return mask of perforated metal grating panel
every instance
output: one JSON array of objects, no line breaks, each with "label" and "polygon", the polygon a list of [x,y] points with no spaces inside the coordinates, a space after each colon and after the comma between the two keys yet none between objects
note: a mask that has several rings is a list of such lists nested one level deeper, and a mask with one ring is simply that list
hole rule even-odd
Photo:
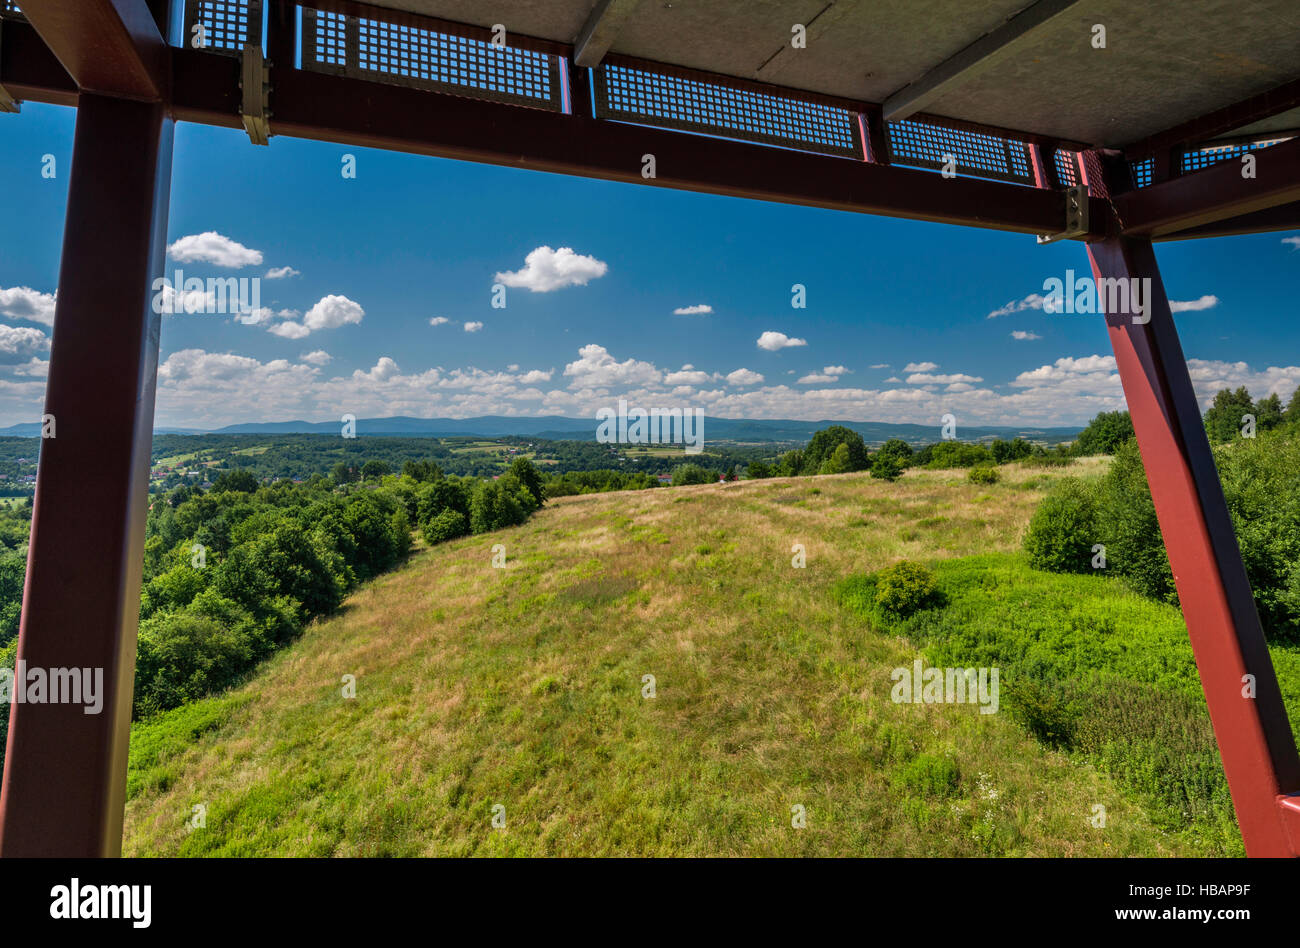
[{"label": "perforated metal grating panel", "polygon": [[1181,172],[1185,174],[1201,170],[1228,159],[1237,158],[1249,152],[1264,149],[1289,139],[1288,137],[1269,140],[1199,148],[1190,150],[1182,155],[1180,163]]},{"label": "perforated metal grating panel", "polygon": [[262,0],[186,0],[183,44],[190,47],[194,42],[196,25],[202,27],[202,47],[208,51],[238,54],[248,45],[260,46],[262,41]]},{"label": "perforated metal grating panel", "polygon": [[595,113],[598,117],[745,140],[812,152],[862,159],[863,153],[857,113],[841,108],[766,93],[752,89],[610,63],[594,69]]},{"label": "perforated metal grating panel", "polygon": [[507,103],[563,111],[558,56],[406,24],[303,8],[302,64],[305,69]]},{"label": "perforated metal grating panel", "polygon": [[1061,187],[1072,187],[1077,185],[1079,181],[1077,158],[1077,153],[1061,149],[1056,149],[1053,154],[1053,159],[1056,175]]},{"label": "perforated metal grating panel", "polygon": [[1130,164],[1135,186],[1139,188],[1149,187],[1152,183],[1152,180],[1155,162],[1153,156]]},{"label": "perforated metal grating panel", "polygon": [[906,121],[886,124],[891,164],[941,170],[951,157],[956,174],[1033,185],[1035,181],[1026,143],[984,134]]}]

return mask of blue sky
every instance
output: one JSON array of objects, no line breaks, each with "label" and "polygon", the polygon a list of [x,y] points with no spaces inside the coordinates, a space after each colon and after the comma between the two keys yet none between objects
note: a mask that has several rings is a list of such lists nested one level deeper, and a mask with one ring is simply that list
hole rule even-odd
[{"label": "blue sky", "polygon": [[[935,423],[949,410],[965,423],[1035,425],[1082,423],[1098,411],[1123,406],[1101,317],[1048,314],[1033,306],[990,317],[1041,291],[1046,278],[1089,273],[1083,246],[1071,241],[1040,248],[1032,237],[724,198],[278,138],[267,149],[252,146],[242,132],[183,124],[177,130],[169,232],[169,276],[259,278],[262,311],[255,317],[181,313],[164,317],[157,417],[159,426],[215,427],[236,422],[403,414],[428,417],[552,414],[587,417],[623,396],[646,406],[698,408],[717,416]],[[1194,305],[1176,316],[1200,395],[1241,384],[1288,398],[1300,380],[1293,279],[1300,271],[1300,235],[1284,233],[1160,245],[1158,253],[1170,298]],[[72,110],[26,103],[21,114],[0,120],[0,426],[40,418],[75,118]],[[806,286],[807,308],[791,307],[792,285]],[[496,282],[507,283],[504,309],[491,306]],[[356,178],[341,175],[344,154],[356,156]],[[46,154],[54,156],[56,178],[41,177]],[[267,273],[287,266],[294,274],[270,280]],[[679,315],[674,311],[700,305],[711,312]]]}]

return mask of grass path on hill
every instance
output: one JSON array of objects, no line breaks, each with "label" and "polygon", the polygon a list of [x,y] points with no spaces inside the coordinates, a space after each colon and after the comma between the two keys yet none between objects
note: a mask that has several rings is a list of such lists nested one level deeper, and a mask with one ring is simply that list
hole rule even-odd
[{"label": "grass path on hill", "polygon": [[[1051,473],[1011,466],[996,486],[970,485],[962,472],[910,472],[894,485],[856,474],[572,497],[552,502],[526,525],[421,551],[399,569],[367,585],[236,691],[189,706],[134,729],[125,851],[133,855],[1117,855],[1186,853],[1179,839],[1163,834],[1100,773],[1041,747],[1003,714],[979,715],[975,706],[893,704],[889,671],[917,657],[902,641],[872,631],[834,601],[835,582],[904,558],[927,560],[1014,549]],[[1108,828],[1095,830],[1087,820],[1098,801],[1108,808]],[[493,544],[506,545],[507,568],[491,567]],[[342,676],[356,675],[356,699],[342,698]],[[806,569],[790,565],[795,542],[806,547]],[[804,829],[790,825],[796,804],[807,811]],[[642,697],[645,675],[654,675],[656,697]],[[504,807],[505,829],[492,827],[497,805]],[[186,825],[201,804],[207,825]],[[956,780],[933,780],[936,763]]]}]

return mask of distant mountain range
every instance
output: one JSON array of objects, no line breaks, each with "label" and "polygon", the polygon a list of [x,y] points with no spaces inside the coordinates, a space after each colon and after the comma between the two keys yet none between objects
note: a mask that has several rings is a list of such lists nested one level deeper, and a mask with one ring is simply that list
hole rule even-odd
[{"label": "distant mountain range", "polygon": [[[597,423],[593,418],[573,418],[562,416],[483,416],[463,419],[397,417],[358,419],[356,425],[357,436],[454,437],[458,436],[501,437],[511,435],[556,440],[594,440]],[[894,437],[920,445],[939,440],[939,426],[826,420],[816,421],[714,418],[706,416],[703,428],[705,441],[806,441],[817,431],[836,423],[859,432],[868,443],[881,443]],[[155,434],[339,434],[341,423],[295,421],[237,424],[210,431],[184,428],[157,428]],[[957,434],[961,441],[1023,438],[1050,443],[1073,440],[1081,427],[986,426],[958,426]],[[39,423],[24,423],[0,429],[0,436],[39,437]]]}]

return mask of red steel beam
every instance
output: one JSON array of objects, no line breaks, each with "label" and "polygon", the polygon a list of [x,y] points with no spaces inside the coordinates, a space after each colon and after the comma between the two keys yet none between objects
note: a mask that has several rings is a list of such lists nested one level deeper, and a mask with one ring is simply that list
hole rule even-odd
[{"label": "red steel beam", "polygon": [[1227,159],[1203,170],[1114,196],[1113,204],[1124,233],[1131,236],[1156,238],[1300,201],[1300,138],[1248,153],[1255,158],[1255,177],[1243,177],[1243,163],[1237,159]]},{"label": "red steel beam", "polygon": [[0,84],[18,99],[70,106],[76,106],[78,92],[76,84],[29,23],[15,20],[5,20],[0,28]]},{"label": "red steel beam", "polygon": [[16,703],[12,706],[0,803],[0,856],[111,856],[120,854],[141,577],[160,321],[151,304],[152,281],[163,272],[174,124],[161,105],[85,94],[81,96],[76,125],[45,410],[54,420],[53,436],[43,441],[36,485],[17,657],[27,669],[99,669],[102,673],[102,711],[89,715],[81,704]]},{"label": "red steel beam", "polygon": [[[786,203],[1037,234],[1059,231],[1065,215],[1063,195],[1039,189],[967,178],[945,180],[931,172],[870,163],[465,98],[281,67],[272,70],[271,127],[275,134],[560,173]],[[217,66],[203,66],[205,78],[185,77],[191,60],[206,54],[175,50],[177,116],[231,126],[239,119],[228,110],[237,99],[230,81]],[[642,177],[643,155],[655,155],[656,178]]]},{"label": "red steel beam", "polygon": [[1300,230],[1300,201],[1275,207],[1163,235],[1156,239],[1160,241],[1172,241],[1199,238],[1252,234],[1286,230]]},{"label": "red steel beam", "polygon": [[[1087,244],[1094,279],[1150,279],[1145,324],[1135,323],[1129,314],[1107,313],[1106,321],[1220,752],[1247,852],[1251,856],[1300,856],[1300,826],[1286,799],[1300,792],[1300,761],[1216,469],[1151,242],[1120,235]],[[1255,696],[1246,697],[1245,675],[1254,676]]]},{"label": "red steel beam", "polygon": [[169,61],[168,48],[146,0],[24,0],[21,6],[25,16],[81,90],[148,101],[164,101],[169,96]]}]

